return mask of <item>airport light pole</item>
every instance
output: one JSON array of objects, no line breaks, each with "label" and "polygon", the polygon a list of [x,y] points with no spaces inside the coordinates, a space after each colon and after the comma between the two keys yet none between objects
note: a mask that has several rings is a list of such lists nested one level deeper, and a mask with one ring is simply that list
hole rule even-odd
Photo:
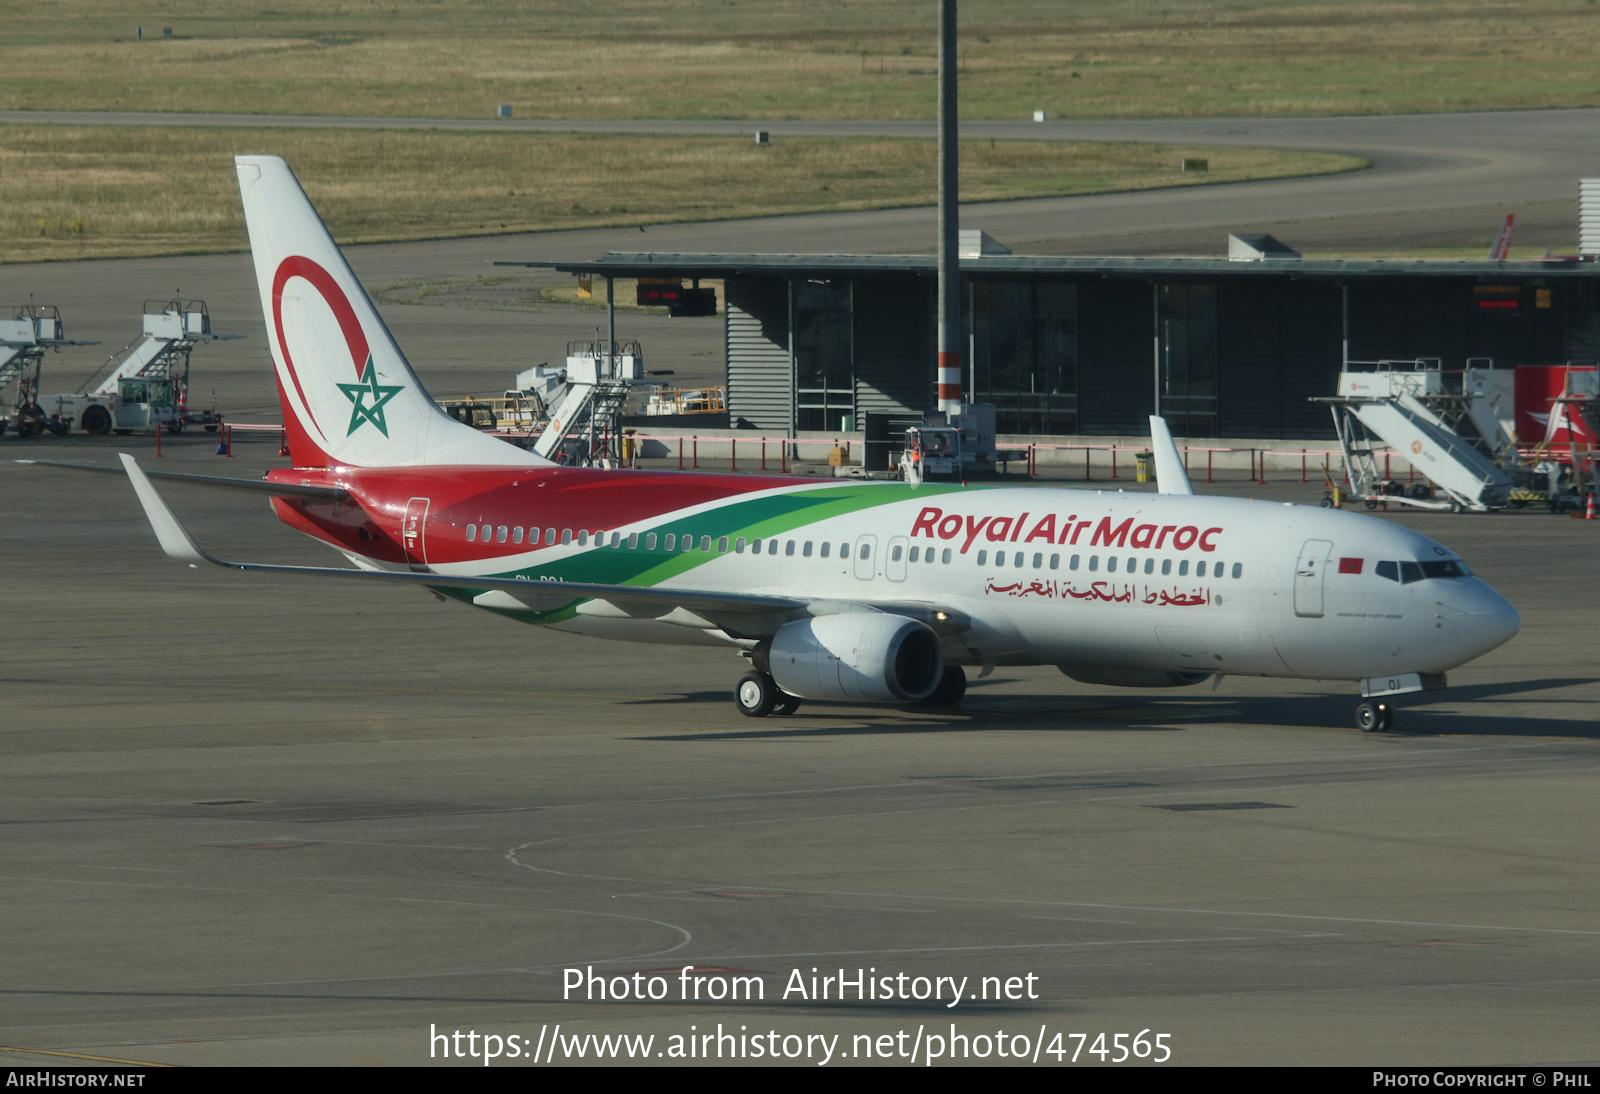
[{"label": "airport light pole", "polygon": [[962,322],[959,263],[959,217],[957,81],[957,0],[940,0],[940,20],[938,70],[938,171],[938,280],[937,409],[949,415],[957,412],[962,402]]}]

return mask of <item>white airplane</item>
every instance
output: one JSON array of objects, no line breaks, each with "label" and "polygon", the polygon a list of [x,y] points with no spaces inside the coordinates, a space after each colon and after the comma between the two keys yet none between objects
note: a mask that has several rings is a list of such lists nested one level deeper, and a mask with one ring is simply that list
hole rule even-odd
[{"label": "white airplane", "polygon": [[1194,496],[1164,421],[1151,418],[1160,493],[838,481],[556,466],[452,420],[428,396],[284,160],[247,155],[236,162],[293,464],[260,480],[215,480],[268,494],[281,521],[336,548],[354,567],[303,567],[221,561],[198,547],[132,457],[121,458],[163,548],[172,558],[248,571],[418,585],[515,620],[593,637],[726,648],[750,661],[734,692],[738,711],[753,717],[793,712],[803,699],[949,704],[961,701],[968,667],[1052,665],[1083,683],[1137,687],[1189,686],[1222,674],[1361,682],[1360,729],[1390,728],[1390,696],[1444,685],[1444,672],[1500,646],[1519,631],[1519,614],[1442,544],[1383,520],[1318,507]]}]

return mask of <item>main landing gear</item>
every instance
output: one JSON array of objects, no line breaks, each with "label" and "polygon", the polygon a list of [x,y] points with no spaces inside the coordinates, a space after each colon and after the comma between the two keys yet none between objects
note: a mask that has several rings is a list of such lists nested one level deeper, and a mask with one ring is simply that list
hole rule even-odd
[{"label": "main landing gear", "polygon": [[1357,728],[1364,732],[1387,732],[1392,728],[1394,717],[1393,708],[1387,703],[1380,700],[1368,699],[1357,704],[1355,720]]},{"label": "main landing gear", "polygon": [[958,705],[964,696],[967,685],[966,675],[960,666],[946,665],[939,682],[932,693],[918,705],[922,706],[951,707]]},{"label": "main landing gear", "polygon": [[796,712],[802,703],[801,698],[784,693],[769,674],[758,671],[752,671],[741,678],[736,686],[734,698],[739,712],[747,717],[764,717],[770,714],[788,715]]}]

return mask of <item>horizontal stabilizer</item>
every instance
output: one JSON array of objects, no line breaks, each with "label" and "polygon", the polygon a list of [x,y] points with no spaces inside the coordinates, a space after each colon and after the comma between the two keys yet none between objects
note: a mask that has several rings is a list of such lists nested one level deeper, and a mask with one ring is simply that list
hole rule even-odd
[{"label": "horizontal stabilizer", "polygon": [[[254,479],[245,479],[166,472],[140,471],[148,478],[182,482],[196,485],[254,492],[274,497],[296,497],[327,501],[341,502],[349,500],[348,492],[338,487],[304,484],[287,484]],[[64,469],[122,475],[126,473],[126,468],[81,464],[48,460],[18,460],[17,463],[51,467]]]}]

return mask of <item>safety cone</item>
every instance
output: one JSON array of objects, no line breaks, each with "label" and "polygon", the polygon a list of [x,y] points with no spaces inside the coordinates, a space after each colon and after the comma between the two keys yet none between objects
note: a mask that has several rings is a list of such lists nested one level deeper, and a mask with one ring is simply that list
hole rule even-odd
[{"label": "safety cone", "polygon": [[1596,507],[1595,494],[1591,491],[1587,497],[1587,503],[1585,517],[1586,520],[1596,520]]}]

